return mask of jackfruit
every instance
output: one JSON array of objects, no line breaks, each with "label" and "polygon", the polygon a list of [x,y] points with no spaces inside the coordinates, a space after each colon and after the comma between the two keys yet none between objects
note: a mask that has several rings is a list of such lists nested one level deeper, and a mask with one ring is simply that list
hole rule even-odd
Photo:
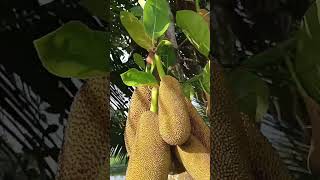
[{"label": "jackfruit", "polygon": [[288,180],[293,179],[289,175],[288,170],[282,162],[279,156],[275,150],[265,137],[256,126],[253,119],[252,119],[246,114],[241,112],[241,117],[243,124],[243,128],[245,131],[247,136],[248,142],[247,146],[248,146],[252,171],[253,171],[256,177],[262,180],[277,180],[275,179],[284,180]]},{"label": "jackfruit", "polygon": [[134,142],[131,154],[129,159],[126,177],[127,180],[136,180],[140,179],[153,180],[167,180],[169,172],[171,165],[171,155],[170,146],[163,141],[158,130],[159,126],[158,121],[158,116],[155,112],[147,111],[142,114],[139,120],[135,144]]},{"label": "jackfruit", "polygon": [[191,129],[192,135],[193,135],[198,138],[198,139],[209,152],[210,148],[210,130],[202,118],[198,113],[196,109],[192,104],[189,99],[186,98],[186,103],[189,114],[191,126],[192,131]]},{"label": "jackfruit", "polygon": [[108,162],[109,158],[109,130],[110,126],[109,119],[109,102],[107,98],[109,98],[109,85],[107,82],[108,75],[107,77],[89,79],[80,89],[77,93],[71,106],[68,122],[65,132],[63,147],[59,156],[58,165],[58,172],[56,178],[58,180],[83,179],[93,180],[98,178],[100,170],[104,171],[103,179],[109,178],[109,163],[103,167],[104,161]]},{"label": "jackfruit", "polygon": [[241,128],[242,126],[240,118],[240,114],[235,108],[235,103],[228,89],[225,81],[222,67],[217,63],[213,61],[213,67],[210,73],[211,81],[210,85],[211,93],[211,103],[213,107],[210,113],[210,127],[212,130],[210,131],[211,149],[211,160],[210,164],[211,168],[211,179],[234,180],[232,179],[250,180],[254,179],[253,175],[249,172],[251,171],[249,164],[247,151],[247,143],[244,131]]},{"label": "jackfruit", "polygon": [[179,83],[176,79],[172,77],[167,75],[162,78],[160,83],[158,100],[159,104],[159,128],[161,136],[165,142],[171,145],[180,145],[186,142],[190,136],[191,132],[191,126],[188,112],[184,98],[184,96]]},{"label": "jackfruit", "polygon": [[191,175],[193,179],[198,180],[209,180],[210,178],[210,153],[195,136],[191,135],[188,141],[182,145],[177,145],[176,148],[176,155],[177,157],[186,169],[187,173]]},{"label": "jackfruit", "polygon": [[211,82],[212,96],[212,101],[214,105],[212,110],[210,119],[211,123],[211,128],[215,131],[210,131],[211,137],[211,175],[212,179],[244,179],[279,180],[292,180],[287,169],[282,163],[280,158],[266,138],[262,135],[260,131],[250,119],[247,115],[238,111],[235,103],[230,92],[227,88],[222,68],[218,64],[213,62],[214,68],[211,72],[212,84]]},{"label": "jackfruit", "polygon": [[133,93],[132,96],[130,107],[128,114],[128,118],[127,118],[124,136],[125,144],[128,155],[129,157],[131,153],[131,147],[133,147],[132,142],[133,144],[136,134],[136,132],[138,121],[142,113],[143,113],[150,110],[151,92],[151,90],[146,86],[142,86],[136,88]]}]

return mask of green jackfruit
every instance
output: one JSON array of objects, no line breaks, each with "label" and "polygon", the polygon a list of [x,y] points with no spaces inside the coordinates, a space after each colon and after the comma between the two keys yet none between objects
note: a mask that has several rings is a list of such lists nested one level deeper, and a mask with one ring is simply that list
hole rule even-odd
[{"label": "green jackfruit", "polygon": [[142,114],[139,120],[135,143],[133,145],[132,151],[129,159],[126,177],[127,180],[137,180],[141,179],[150,180],[167,180],[171,165],[171,155],[170,146],[163,141],[158,130],[158,116],[155,112],[147,111]]},{"label": "green jackfruit", "polygon": [[171,145],[180,145],[184,143],[189,139],[191,132],[191,127],[189,115],[183,93],[180,86],[179,82],[174,78],[170,76],[164,76],[160,82],[159,93],[159,128],[161,136],[165,142]]}]

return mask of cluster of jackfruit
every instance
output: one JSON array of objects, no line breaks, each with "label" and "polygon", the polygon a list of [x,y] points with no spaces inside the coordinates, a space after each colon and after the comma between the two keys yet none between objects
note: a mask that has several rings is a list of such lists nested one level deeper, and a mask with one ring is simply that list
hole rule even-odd
[{"label": "cluster of jackfruit", "polygon": [[203,180],[210,179],[210,130],[189,100],[184,96],[179,83],[176,79],[170,76],[164,76],[161,80],[159,88],[158,103],[158,113],[150,111],[151,97],[151,89],[148,87],[137,87],[133,93],[125,131],[125,142],[129,157],[129,161],[125,179],[131,180],[142,179],[158,180],[167,179],[169,174],[187,174],[193,179],[198,180]]}]

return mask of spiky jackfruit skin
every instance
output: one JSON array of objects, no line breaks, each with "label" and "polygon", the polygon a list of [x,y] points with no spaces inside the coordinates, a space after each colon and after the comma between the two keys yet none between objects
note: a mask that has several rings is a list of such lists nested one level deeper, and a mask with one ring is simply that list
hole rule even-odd
[{"label": "spiky jackfruit skin", "polygon": [[151,90],[146,86],[140,86],[142,87],[137,87],[134,91],[132,95],[130,107],[128,114],[128,118],[127,118],[124,136],[125,144],[128,155],[130,156],[131,152],[131,147],[133,147],[132,143],[133,143],[135,138],[138,121],[143,113],[150,110],[151,100]]},{"label": "spiky jackfruit skin", "polygon": [[68,124],[66,128],[62,150],[59,156],[57,180],[96,180],[99,176],[100,171],[104,172],[102,179],[106,179],[109,175],[109,130],[110,126],[109,119],[109,94],[109,85],[107,82],[108,77],[90,79],[83,85],[77,93],[71,106],[70,113],[68,119]]},{"label": "spiky jackfruit skin", "polygon": [[248,139],[249,155],[251,167],[256,179],[263,180],[292,180],[292,177],[289,176],[288,170],[282,162],[279,155],[272,146],[267,139],[254,124],[254,120],[250,118],[247,114],[241,112],[241,117],[243,124],[243,128],[246,134],[246,138]]},{"label": "spiky jackfruit skin", "polygon": [[248,179],[271,180],[292,180],[287,169],[283,164],[280,158],[266,138],[262,134],[259,129],[255,126],[254,121],[249,119],[249,117],[237,110],[235,102],[233,100],[231,93],[227,90],[227,85],[224,79],[224,73],[219,64],[213,62],[213,69],[211,72],[212,84],[211,82],[212,96],[211,102],[213,106],[211,113],[210,121],[212,130],[210,133],[211,135],[211,175],[212,179],[224,179],[228,180],[235,179]]},{"label": "spiky jackfruit skin", "polygon": [[190,118],[191,128],[192,135],[194,135],[203,145],[209,152],[210,149],[210,129],[199,114],[198,114],[197,110],[192,104],[189,99],[186,98],[186,103]]},{"label": "spiky jackfruit skin", "polygon": [[140,179],[153,180],[167,180],[169,172],[171,165],[171,155],[170,146],[166,143],[162,139],[158,130],[159,126],[158,121],[158,116],[155,112],[147,111],[142,114],[139,120],[135,143],[132,149],[131,155],[129,159],[126,177],[127,180],[136,180]]},{"label": "spiky jackfruit skin", "polygon": [[188,141],[182,145],[180,145],[176,146],[176,155],[177,157],[186,169],[187,173],[191,175],[194,180],[210,180],[210,151],[205,148],[199,140],[195,136],[191,135]]},{"label": "spiky jackfruit skin", "polygon": [[165,142],[171,145],[180,145],[184,143],[189,139],[191,132],[191,126],[188,112],[185,101],[184,96],[179,83],[176,79],[172,77],[167,75],[162,78],[160,83],[159,92],[158,102],[159,108],[159,128],[161,136]]},{"label": "spiky jackfruit skin", "polygon": [[211,96],[212,96],[211,103],[213,107],[211,109],[210,125],[211,131],[210,130],[211,150],[211,179],[220,180],[250,180],[254,179],[249,166],[247,150],[247,143],[244,132],[240,127],[242,126],[240,118],[240,115],[236,109],[231,95],[226,86],[224,78],[223,70],[218,63],[212,62],[213,64],[212,69],[210,73],[211,79],[210,87],[212,91]]}]

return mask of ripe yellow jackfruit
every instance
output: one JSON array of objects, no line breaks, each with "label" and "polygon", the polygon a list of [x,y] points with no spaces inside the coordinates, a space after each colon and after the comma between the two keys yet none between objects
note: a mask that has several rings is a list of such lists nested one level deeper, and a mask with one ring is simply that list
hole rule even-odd
[{"label": "ripe yellow jackfruit", "polygon": [[169,172],[171,165],[171,155],[170,146],[163,141],[158,130],[158,116],[155,112],[147,111],[142,114],[139,120],[135,143],[133,145],[132,151],[129,159],[126,177],[127,180],[137,180],[141,179],[146,180],[167,180]]},{"label": "ripe yellow jackfruit", "polygon": [[182,163],[186,169],[187,173],[191,175],[194,180],[210,180],[210,153],[195,136],[191,135],[188,141],[182,145],[177,145],[176,148],[176,155],[177,157]]},{"label": "ripe yellow jackfruit", "polygon": [[209,152],[210,148],[210,128],[206,124],[202,118],[198,113],[196,109],[192,104],[189,99],[186,98],[186,103],[190,118],[190,120],[192,131],[191,131],[194,136],[198,138],[198,139]]},{"label": "ripe yellow jackfruit", "polygon": [[133,144],[136,134],[136,132],[138,121],[140,118],[141,114],[145,112],[150,110],[151,92],[151,90],[146,86],[142,86],[136,88],[133,93],[132,96],[130,107],[128,114],[128,118],[127,118],[124,136],[125,144],[127,151],[127,152],[130,157],[131,151],[130,147],[133,147],[132,142]]},{"label": "ripe yellow jackfruit", "polygon": [[159,128],[161,136],[165,142],[171,145],[180,145],[184,143],[189,139],[191,132],[191,128],[188,110],[187,109],[185,99],[179,83],[176,79],[170,76],[164,76],[160,82],[158,102],[159,108]]}]

